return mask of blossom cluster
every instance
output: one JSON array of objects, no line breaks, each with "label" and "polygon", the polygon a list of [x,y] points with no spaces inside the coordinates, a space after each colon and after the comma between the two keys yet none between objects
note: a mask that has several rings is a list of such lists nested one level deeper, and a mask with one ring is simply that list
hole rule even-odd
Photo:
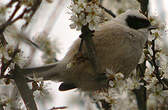
[{"label": "blossom cluster", "polygon": [[97,0],[92,0],[91,2],[87,2],[87,0],[75,0],[71,3],[70,8],[71,12],[72,10],[72,15],[70,19],[70,20],[74,23],[70,24],[70,28],[73,29],[80,30],[82,26],[87,25],[88,25],[90,30],[95,30],[98,25],[98,24],[102,23],[105,19],[103,15],[104,14],[102,9],[99,6],[99,1]]},{"label": "blossom cluster", "polygon": [[[144,75],[144,79],[142,79],[146,82],[145,84],[140,81],[140,78],[138,78],[136,73],[133,72],[130,77],[126,78],[124,78],[124,74],[120,73],[114,73],[109,69],[106,70],[107,76],[109,79],[109,86],[110,86],[107,91],[95,93],[93,96],[96,101],[105,100],[106,102],[111,104],[111,109],[120,110],[138,110],[137,106],[137,102],[134,91],[135,89],[139,89],[141,87],[139,86],[144,86],[146,89],[147,101],[147,105],[148,109],[153,110],[157,107],[158,107],[164,104],[166,100],[166,97],[168,97],[168,90],[163,90],[163,85],[159,83],[158,79],[154,76],[153,71],[151,68],[147,68],[147,69]],[[168,78],[168,76],[165,72],[160,79],[167,78]]]},{"label": "blossom cluster", "polygon": [[[129,109],[137,110],[137,107],[136,100],[135,96],[133,92],[134,89],[138,89],[141,85],[145,85],[142,83],[140,83],[139,79],[134,76],[127,78],[124,77],[124,74],[120,73],[114,73],[109,69],[106,70],[107,76],[110,80],[109,82],[109,86],[110,86],[107,91],[103,92],[101,92],[94,94],[94,99],[98,100],[97,101],[101,100],[105,100],[107,102],[111,104],[111,109],[118,110],[131,110]],[[120,105],[130,105],[128,106],[122,106]]]},{"label": "blossom cluster", "polygon": [[14,58],[12,58],[12,56],[14,52],[15,51],[14,46],[10,45],[6,45],[4,48],[1,44],[0,49],[0,57],[1,67],[3,62],[4,63],[5,63],[12,59],[14,61],[12,62],[11,62],[8,68],[9,69],[13,69],[15,64],[17,64],[21,67],[23,67],[26,63],[26,59],[23,55],[23,52],[22,51],[18,52]]},{"label": "blossom cluster", "polygon": [[111,1],[107,0],[103,0],[103,4],[102,2],[103,6],[104,6],[108,9],[112,10],[113,12],[117,14],[121,14],[121,13],[125,12],[125,10],[131,9],[136,10],[134,9],[139,9],[139,4],[137,0],[109,0]]},{"label": "blossom cluster", "polygon": [[46,35],[45,31],[44,33],[41,33],[38,35],[37,36],[34,40],[35,40],[35,42],[39,47],[39,48],[43,50],[42,60],[45,64],[54,63],[55,63],[56,59],[54,58],[56,58],[56,54],[54,53],[59,52],[59,50],[56,46],[57,41],[53,40],[52,40],[48,37],[44,36]]}]

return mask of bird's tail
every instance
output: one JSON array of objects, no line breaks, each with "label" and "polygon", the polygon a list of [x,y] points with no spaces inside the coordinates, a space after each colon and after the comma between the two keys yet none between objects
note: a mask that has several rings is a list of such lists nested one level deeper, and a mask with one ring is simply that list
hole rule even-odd
[{"label": "bird's tail", "polygon": [[51,64],[43,66],[38,67],[26,68],[21,69],[21,72],[25,75],[29,77],[33,77],[33,74],[35,74],[35,76],[40,77],[44,77],[42,78],[46,80],[50,79],[48,78],[52,76],[56,76],[60,73],[56,70],[59,70],[57,68],[59,67],[56,67],[60,64],[56,63],[53,63],[55,64]]}]

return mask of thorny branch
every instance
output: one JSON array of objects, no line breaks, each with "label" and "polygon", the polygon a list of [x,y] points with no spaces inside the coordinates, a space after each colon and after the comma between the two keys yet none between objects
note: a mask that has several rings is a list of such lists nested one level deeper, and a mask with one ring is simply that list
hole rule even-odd
[{"label": "thorny branch", "polygon": [[28,110],[37,110],[36,103],[35,103],[33,94],[32,90],[30,90],[27,84],[26,79],[23,72],[22,74],[20,70],[21,70],[16,64],[14,71],[11,73],[13,73],[15,82],[18,89],[24,102],[27,109]]},{"label": "thorny branch", "polygon": [[153,41],[152,39],[152,48],[151,46],[153,53],[152,57],[152,61],[154,68],[154,74],[155,74],[157,79],[158,79],[160,83],[164,85],[162,82],[160,75],[160,73],[158,65],[157,66],[155,59],[156,61],[156,54],[157,52],[155,50],[155,43],[156,37]]},{"label": "thorny branch", "polygon": [[0,110],[4,110],[3,106],[0,102]]},{"label": "thorny branch", "polygon": [[[146,56],[147,53],[145,53],[145,55],[147,58],[145,59],[143,63],[138,65],[137,68],[139,70],[140,74],[140,76],[142,79],[141,81],[144,82],[144,86],[141,86],[140,89],[138,89],[134,90],[135,96],[136,94],[137,102],[139,110],[145,110],[147,109],[146,105],[147,107],[146,102],[147,102],[146,93],[145,83],[143,79],[145,71],[146,67],[146,61],[149,61],[154,68],[154,73],[159,82],[162,84],[163,88],[163,90],[167,90],[168,85],[166,85],[167,84],[168,84],[166,79],[161,79],[161,75],[160,77],[161,74],[159,70],[159,67],[156,62],[156,56],[157,50],[155,48],[155,44],[156,36],[155,39],[151,41],[152,46],[151,48],[153,55],[149,55],[151,56],[150,58],[147,54]],[[141,12],[147,17],[148,17],[148,6],[149,0],[138,0],[138,1],[140,4],[141,8]],[[146,46],[145,48],[148,49],[148,43],[147,41]],[[166,86],[165,88],[165,84]]]},{"label": "thorny branch", "polygon": [[[29,88],[26,81],[26,78],[25,78],[23,73],[21,73],[20,68],[16,65],[15,69],[11,71],[11,74],[14,76],[8,75],[4,75],[4,73],[9,66],[14,60],[15,57],[19,51],[18,46],[17,47],[14,51],[11,57],[11,60],[10,60],[6,63],[5,64],[2,57],[1,74],[0,78],[5,78],[10,79],[10,78],[14,79],[17,87],[19,91],[27,109],[28,110],[37,110],[36,103],[35,104],[33,93]],[[15,2],[16,4],[15,8],[11,15],[6,22],[0,25],[0,38],[2,46],[6,46],[7,42],[5,39],[4,34],[5,29],[10,25],[21,19],[23,19],[26,14],[29,14],[29,20],[30,20],[40,5],[41,4],[41,0],[34,0],[34,2],[32,6],[26,6],[21,13],[17,17],[16,15],[17,13],[21,8],[22,1],[18,0],[11,0],[6,6],[7,8],[12,7],[12,6]],[[0,110],[3,110],[3,106],[0,105]],[[27,23],[26,26],[29,22],[29,21],[25,22]]]},{"label": "thorny branch", "polygon": [[140,86],[140,88],[138,89],[134,89],[133,92],[135,93],[138,107],[139,110],[147,110],[147,102],[146,104],[147,100],[146,93],[146,88],[144,86]]},{"label": "thorny branch", "polygon": [[[25,14],[26,10],[23,11],[19,16],[14,19],[13,19],[16,14],[20,8],[21,6],[20,7],[20,2],[18,2],[12,14],[6,22],[0,25],[0,37],[1,43],[4,47],[6,43],[7,45],[7,41],[6,41],[3,33],[7,27],[8,26],[12,24],[18,20],[24,17],[22,16]],[[16,2],[10,2],[7,6],[9,5],[9,6],[13,5],[11,4]]]},{"label": "thorny branch", "polygon": [[[147,99],[146,94],[145,81],[143,79],[146,68],[146,63],[147,59],[145,59],[143,63],[139,64],[137,67],[137,75],[139,72],[140,79],[141,77],[141,82],[145,83],[143,84],[145,85],[141,85],[139,89],[134,89],[133,91],[135,94],[137,102],[138,108],[140,110],[147,110]],[[137,0],[140,4],[140,8],[142,13],[147,17],[148,17],[148,6],[149,0]],[[146,48],[148,48],[148,44],[146,42]]]},{"label": "thorny branch", "polygon": [[[155,39],[152,40],[152,47],[151,47],[153,54],[151,57],[152,57],[152,61],[154,68],[154,73],[156,76],[156,77],[161,84],[162,84],[163,88],[163,90],[167,90],[168,88],[167,89],[168,85],[168,84],[164,82],[166,82],[166,80],[162,80],[160,74],[161,76],[160,70],[159,72],[159,67],[156,62],[156,58],[157,50],[155,48],[155,44],[156,36]],[[165,86],[166,86],[166,87],[165,88]]]}]

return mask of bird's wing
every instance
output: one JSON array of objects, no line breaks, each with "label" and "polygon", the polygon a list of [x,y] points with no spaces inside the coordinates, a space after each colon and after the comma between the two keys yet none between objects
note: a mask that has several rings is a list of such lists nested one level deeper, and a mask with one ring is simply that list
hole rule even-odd
[{"label": "bird's wing", "polygon": [[[113,70],[113,72],[118,72],[119,70],[126,71],[131,71],[136,65],[136,64],[141,56],[142,48],[137,38],[137,36],[139,36],[141,37],[138,32],[125,26],[115,23],[111,23],[111,22],[101,26],[101,28],[97,31],[95,33],[93,38],[96,48],[98,58],[101,60],[101,64],[103,64],[103,68],[112,68]],[[129,61],[130,63],[127,62]],[[129,70],[126,70],[127,69]]]}]

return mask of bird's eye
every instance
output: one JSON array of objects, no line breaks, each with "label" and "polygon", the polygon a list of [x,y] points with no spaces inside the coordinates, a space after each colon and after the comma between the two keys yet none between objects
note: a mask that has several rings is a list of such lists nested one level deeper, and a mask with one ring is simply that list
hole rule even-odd
[{"label": "bird's eye", "polygon": [[148,27],[151,25],[149,21],[148,19],[147,21],[147,19],[135,16],[129,16],[126,18],[126,22],[129,27],[135,29],[147,28]]}]

